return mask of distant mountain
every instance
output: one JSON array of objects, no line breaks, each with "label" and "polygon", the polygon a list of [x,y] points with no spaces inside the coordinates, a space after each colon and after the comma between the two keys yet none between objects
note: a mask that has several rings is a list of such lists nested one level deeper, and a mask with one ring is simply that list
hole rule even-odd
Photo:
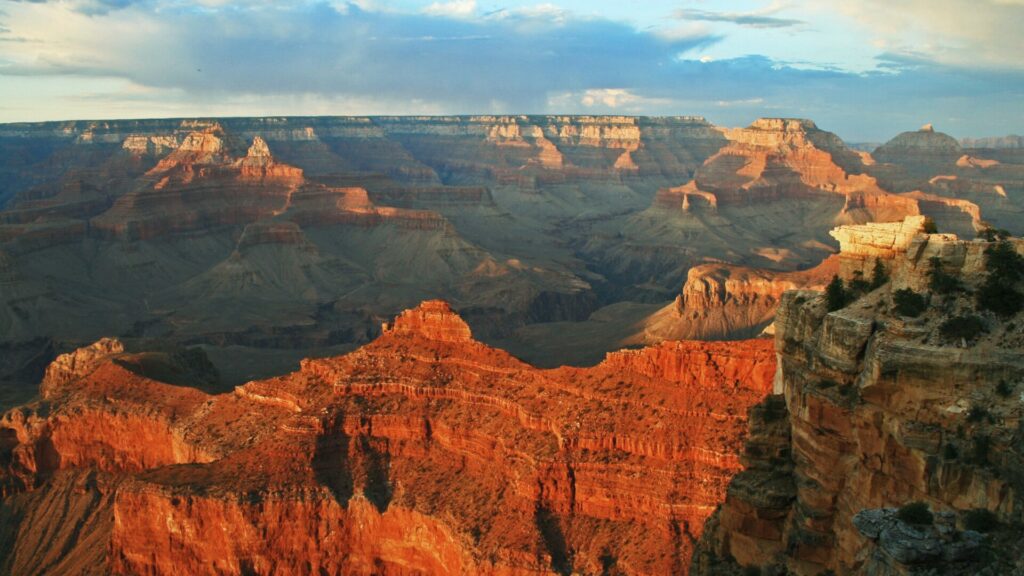
[{"label": "distant mountain", "polygon": [[962,138],[960,142],[963,147],[968,148],[1017,149],[1024,148],[1024,137],[1017,135],[1008,135],[1004,136],[975,138]]}]

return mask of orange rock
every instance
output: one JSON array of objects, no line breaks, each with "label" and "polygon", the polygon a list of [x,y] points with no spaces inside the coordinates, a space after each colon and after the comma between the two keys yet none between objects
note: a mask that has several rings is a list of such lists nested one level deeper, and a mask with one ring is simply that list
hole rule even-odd
[{"label": "orange rock", "polygon": [[[86,487],[116,520],[86,539],[69,543],[65,558],[92,558],[90,568],[122,573],[237,573],[464,574],[543,574],[573,570],[591,574],[612,566],[626,574],[686,573],[691,548],[710,512],[724,499],[726,482],[743,467],[738,460],[748,408],[768,393],[776,367],[771,341],[670,342],[649,349],[614,352],[596,367],[540,370],[473,340],[468,326],[444,301],[429,301],[398,316],[377,340],[345,356],[304,361],[299,372],[240,386],[233,393],[211,396],[194,389],[160,383],[133,371],[134,363],[106,344],[64,357],[50,372],[49,413],[41,407],[14,410],[0,421],[0,479],[8,494],[38,489],[40,502],[68,499],[59,479],[90,466],[116,477],[116,483]],[[48,528],[27,525],[16,531],[16,546],[29,548]],[[103,554],[86,554],[89,546],[101,546]]]}]

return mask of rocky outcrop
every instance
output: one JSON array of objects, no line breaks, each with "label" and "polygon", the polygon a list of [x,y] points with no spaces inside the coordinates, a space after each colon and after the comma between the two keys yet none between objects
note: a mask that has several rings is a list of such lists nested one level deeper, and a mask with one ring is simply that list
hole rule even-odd
[{"label": "rocky outcrop", "polygon": [[958,159],[956,163],[957,166],[963,168],[989,168],[1000,165],[997,160],[978,158],[965,154]]},{"label": "rocky outcrop", "polygon": [[[742,129],[722,129],[696,117],[511,116],[256,118],[90,121],[0,126],[0,234],[0,250],[10,258],[0,299],[0,332],[12,346],[51,337],[66,351],[105,335],[156,338],[170,343],[274,346],[276,356],[336,353],[327,344],[355,346],[377,332],[381,320],[420,301],[440,297],[453,302],[483,339],[507,338],[530,325],[585,321],[598,307],[666,304],[678,295],[691,267],[712,263],[785,272],[812,268],[835,250],[828,231],[837,225],[899,220],[913,214],[930,215],[942,231],[967,236],[979,221],[1019,233],[1024,162],[1011,151],[963,150],[971,159],[999,161],[987,167],[944,165],[941,172],[925,170],[906,195],[880,193],[872,183],[889,166],[849,149],[834,135],[800,119],[764,119]],[[584,354],[565,357],[581,363],[628,342],[619,339],[578,339]],[[766,316],[757,312],[735,329],[710,319],[708,333],[752,334]],[[238,369],[237,382],[279,372],[259,362],[232,362]],[[536,328],[534,350],[556,349],[558,327]],[[35,386],[24,378],[21,391],[30,396]],[[645,330],[631,324],[623,335]]]},{"label": "rocky outcrop", "polygon": [[46,397],[50,391],[87,375],[112,356],[124,352],[124,345],[118,339],[104,338],[86,347],[58,356],[47,368],[40,389],[42,395]]},{"label": "rocky outcrop", "polygon": [[[768,445],[780,465],[775,471],[751,462],[730,486],[725,504],[713,519],[694,559],[694,572],[736,574],[758,567],[811,575],[830,570],[837,574],[917,574],[930,569],[952,574],[1011,573],[1020,563],[1015,527],[1020,520],[1020,471],[1024,463],[1018,441],[1021,406],[1018,389],[1024,378],[1024,357],[1021,353],[1020,318],[999,318],[981,311],[982,333],[968,339],[949,334],[949,318],[979,315],[970,296],[930,294],[931,306],[914,318],[902,317],[893,305],[893,292],[905,286],[921,293],[929,292],[928,273],[935,263],[969,289],[976,289],[985,277],[984,251],[993,244],[936,234],[903,235],[903,226],[861,227],[872,241],[854,241],[856,230],[843,231],[844,247],[868,249],[892,256],[892,281],[840,310],[828,311],[819,292],[789,292],[784,295],[776,320],[776,349],[779,355],[776,397],[759,409],[765,410],[784,401],[787,415],[771,424],[753,417],[748,453],[764,454]],[[982,536],[952,527],[981,525],[977,518],[986,518],[984,540],[995,554],[976,554]],[[877,509],[902,507],[914,502],[932,513],[893,517],[893,512]],[[1024,242],[1009,244],[1024,255]]]},{"label": "rocky outcrop", "polygon": [[914,165],[931,164],[939,164],[954,165],[962,154],[962,149],[959,143],[952,137],[944,133],[935,131],[930,124],[917,131],[901,133],[875,150],[872,155],[877,162],[885,163]]},{"label": "rocky outcrop", "polygon": [[391,332],[398,334],[417,334],[432,340],[461,343],[470,342],[472,334],[469,327],[461,318],[456,315],[445,301],[436,300],[425,302],[415,309],[405,311],[396,318],[392,324],[385,323],[383,330],[385,334]]},{"label": "rocky outcrop", "polygon": [[854,525],[862,536],[877,543],[875,549],[865,563],[864,571],[872,574],[911,574],[925,570],[939,570],[947,574],[967,574],[976,573],[976,565],[985,544],[985,536],[975,530],[958,530],[956,524],[956,514],[949,512],[940,513],[929,525],[915,524],[902,520],[896,508],[862,510],[853,519]]},{"label": "rocky outcrop", "polygon": [[811,268],[830,254],[828,232],[838,224],[858,224],[871,221],[891,221],[922,213],[918,199],[896,195],[882,188],[868,171],[869,159],[847,147],[836,135],[821,130],[810,120],[765,117],[744,128],[722,130],[728,143],[705,161],[684,184],[659,188],[649,209],[629,217],[624,225],[596,226],[603,234],[592,235],[584,247],[584,254],[597,253],[603,269],[616,274],[632,274],[663,287],[683,283],[689,268],[703,263],[719,261],[742,266],[788,271]]},{"label": "rocky outcrop", "polygon": [[902,194],[917,201],[923,213],[928,215],[936,225],[938,230],[955,234],[963,238],[972,238],[985,227],[980,207],[973,202],[967,200],[955,198],[948,198],[918,191]]},{"label": "rocky outcrop", "polygon": [[[0,531],[13,554],[0,554],[5,571],[26,568],[50,542],[62,542],[60,551],[45,555],[47,565],[116,573],[267,573],[430,574],[685,573],[692,543],[736,471],[747,408],[762,399],[776,370],[769,340],[724,344],[685,342],[614,353],[596,367],[539,370],[473,340],[468,327],[443,301],[431,301],[399,315],[376,341],[348,355],[303,361],[300,371],[270,380],[254,381],[219,396],[156,381],[107,344],[66,357],[59,363],[67,377],[49,387],[47,404],[15,409],[0,420],[0,468],[6,494],[0,504]],[[58,525],[76,518],[93,528],[88,538],[63,535]],[[64,505],[68,514],[47,516],[37,512],[41,506]],[[85,478],[89,466],[102,472]]]},{"label": "rocky outcrop", "polygon": [[838,227],[829,233],[840,245],[839,256],[841,275],[846,278],[851,278],[859,273],[866,277],[871,274],[875,259],[890,264],[905,255],[914,239],[924,233],[927,218],[922,216],[907,217],[902,222],[882,223],[870,223],[862,225],[848,225]]},{"label": "rocky outcrop", "polygon": [[673,195],[682,197],[685,211],[691,196],[702,198],[713,207],[726,204],[747,203],[819,194],[862,195],[884,195],[874,178],[866,174],[861,157],[847,147],[833,134],[819,130],[812,121],[800,119],[761,118],[746,128],[725,130],[729,144],[703,164],[689,185],[660,193],[658,201],[663,205]]},{"label": "rocky outcrop", "polygon": [[643,320],[641,342],[653,342],[668,339],[730,340],[755,337],[770,326],[782,294],[788,290],[805,289],[822,289],[839,269],[839,258],[833,255],[814,268],[795,272],[784,272],[725,264],[704,264],[691,268],[680,293],[673,302]]}]

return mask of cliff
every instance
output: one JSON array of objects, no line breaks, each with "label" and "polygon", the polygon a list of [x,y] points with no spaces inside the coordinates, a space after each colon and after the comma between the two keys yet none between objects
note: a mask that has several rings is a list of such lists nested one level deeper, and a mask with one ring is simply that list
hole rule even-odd
[{"label": "cliff", "polygon": [[[80,572],[149,573],[543,574],[598,573],[641,574],[685,573],[692,546],[738,464],[746,410],[766,395],[776,368],[769,340],[722,343],[679,342],[613,353],[597,367],[540,370],[474,340],[469,328],[443,301],[430,301],[399,315],[375,341],[347,355],[303,361],[299,371],[269,380],[252,381],[220,396],[157,380],[146,363],[111,340],[62,357],[48,370],[42,402],[11,410],[0,421],[0,521],[2,570],[33,575],[60,566]],[[67,522],[88,528],[88,537],[66,532]]]},{"label": "cliff", "polygon": [[954,164],[962,154],[962,149],[959,143],[949,135],[937,131],[929,124],[916,131],[903,132],[878,148],[872,154],[876,161],[884,163],[905,164]]},{"label": "cliff", "polygon": [[[909,189],[885,186],[884,173],[904,183],[911,167],[874,161],[808,120],[768,118],[731,130],[694,117],[484,115],[431,117],[330,117],[121,120],[0,125],[0,250],[4,255],[0,303],[0,349],[24,349],[39,338],[54,342],[48,358],[9,353],[0,377],[25,397],[34,393],[34,377],[47,360],[108,335],[211,347],[234,384],[288,370],[263,360],[335,353],[363,344],[377,334],[382,320],[427,298],[450,300],[486,342],[530,341],[529,351],[563,349],[557,322],[582,323],[601,307],[633,308],[619,338],[577,338],[578,355],[547,355],[583,363],[623,344],[657,303],[664,308],[644,338],[753,335],[769,318],[774,294],[755,301],[750,292],[688,320],[668,305],[687,281],[690,269],[713,263],[777,275],[813,268],[834,251],[833,227],[926,214],[944,231],[966,236],[989,226],[1018,232],[1024,210],[1024,160],[1012,150],[961,149],[960,163],[925,166]],[[544,358],[520,348],[535,363]],[[750,301],[732,311],[728,302]]]},{"label": "cliff", "polygon": [[839,269],[839,257],[831,256],[817,266],[803,271],[785,272],[723,264],[705,264],[691,268],[680,293],[673,303],[663,308],[643,321],[643,341],[649,342],[678,339],[729,340],[754,337],[770,326],[783,293],[790,290],[805,289],[822,289]]},{"label": "cliff", "polygon": [[[818,128],[811,120],[765,117],[744,128],[722,130],[727,143],[701,164],[687,182],[658,189],[650,208],[629,217],[625,226],[607,227],[606,236],[594,235],[585,246],[585,251],[598,253],[617,274],[638,271],[662,285],[684,283],[689,269],[712,260],[743,267],[772,269],[781,272],[812,268],[830,254],[828,231],[837,225],[898,220],[930,210],[952,213],[948,205],[926,204],[917,197],[896,195],[883,188],[869,170],[871,157],[848,148],[836,135]],[[747,324],[758,324],[753,317]]]},{"label": "cliff", "polygon": [[[1024,379],[1022,312],[1001,316],[980,307],[971,291],[981,291],[997,265],[986,263],[995,244],[907,230],[905,225],[846,227],[838,236],[854,267],[866,256],[891,259],[891,282],[832,312],[819,292],[795,291],[784,294],[776,319],[775,342],[779,360],[775,394],[751,413],[751,428],[743,458],[746,469],[729,484],[726,501],[709,522],[693,563],[694,573],[739,574],[759,569],[772,573],[815,574],[1008,574],[1021,568],[1019,541],[1022,456],[1020,449],[1020,384]],[[905,288],[922,297],[918,306],[907,306]],[[1024,243],[1013,239],[1007,246],[1018,254],[1024,253]],[[935,265],[947,280],[935,284]]]}]

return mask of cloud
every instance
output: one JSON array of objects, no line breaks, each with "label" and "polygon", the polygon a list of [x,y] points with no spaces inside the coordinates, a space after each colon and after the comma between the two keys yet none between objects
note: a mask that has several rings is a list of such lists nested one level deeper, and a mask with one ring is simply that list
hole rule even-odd
[{"label": "cloud", "polygon": [[762,11],[744,12],[718,12],[695,9],[680,9],[675,12],[675,16],[680,19],[687,20],[714,22],[724,22],[754,28],[787,28],[803,24],[802,20],[771,16],[782,8],[774,7]]},{"label": "cloud", "polygon": [[1020,33],[1024,25],[1024,0],[904,0],[900,2],[885,0],[862,0],[858,2],[829,0],[823,5],[845,16],[861,26],[871,37],[875,46],[879,46],[890,56],[903,53],[925,57],[939,63],[959,66],[1024,69],[1024,36]]},{"label": "cloud", "polygon": [[20,2],[40,4],[49,2],[55,4],[63,4],[80,13],[88,15],[104,15],[114,10],[118,10],[143,2],[148,2],[151,0],[9,0],[13,2]]},{"label": "cloud", "polygon": [[382,97],[415,99],[443,104],[450,110],[491,112],[495,109],[540,110],[551,92],[638,84],[647,76],[657,76],[677,55],[717,40],[711,35],[668,40],[610,20],[569,18],[553,22],[549,5],[525,11],[508,11],[499,17],[468,20],[430,15],[365,10],[351,3],[337,8],[323,3],[255,6],[232,5],[219,10],[163,9],[158,13],[141,5],[92,18],[59,5],[33,10],[8,25],[46,38],[48,46],[16,53],[12,64],[0,67],[0,75],[110,77],[157,89],[179,89],[188,94],[300,94],[345,95],[354,99]]},{"label": "cloud", "polygon": [[426,7],[422,13],[435,16],[466,17],[473,15],[476,11],[476,0],[452,0],[445,2],[435,2]]},{"label": "cloud", "polygon": [[[940,24],[916,23],[912,35],[902,35],[899,22],[890,27],[881,17],[821,7],[848,29],[851,19],[871,36],[862,44],[877,60],[877,68],[862,73],[821,66],[820,56],[808,51],[807,62],[756,55],[737,56],[717,51],[729,38],[721,30],[761,37],[776,30],[749,20],[742,30],[714,24],[733,20],[676,21],[676,28],[639,29],[628,23],[578,15],[550,3],[481,13],[479,4],[437,1],[437,11],[402,12],[368,0],[345,2],[196,0],[105,2],[112,7],[103,13],[81,9],[91,0],[62,0],[45,3],[9,3],[2,23],[12,38],[33,38],[33,42],[4,42],[0,63],[0,92],[6,95],[1,120],[84,117],[216,115],[557,113],[701,114],[720,124],[741,125],[765,115],[811,117],[824,127],[854,140],[879,140],[930,121],[956,135],[982,135],[1024,130],[1019,104],[1024,98],[1024,72],[1019,65],[973,65],[989,48],[974,48],[963,57],[944,60],[935,31]],[[781,18],[782,8],[738,15]],[[977,33],[963,33],[956,42],[969,47]],[[816,25],[813,12],[801,10],[811,28]],[[785,33],[801,33],[806,27],[793,25]],[[1005,4],[1000,10],[1020,10],[1019,6]],[[1009,47],[1021,40],[1000,38]],[[1020,49],[1004,60],[1019,60]],[[753,47],[771,52],[771,44]]]}]

